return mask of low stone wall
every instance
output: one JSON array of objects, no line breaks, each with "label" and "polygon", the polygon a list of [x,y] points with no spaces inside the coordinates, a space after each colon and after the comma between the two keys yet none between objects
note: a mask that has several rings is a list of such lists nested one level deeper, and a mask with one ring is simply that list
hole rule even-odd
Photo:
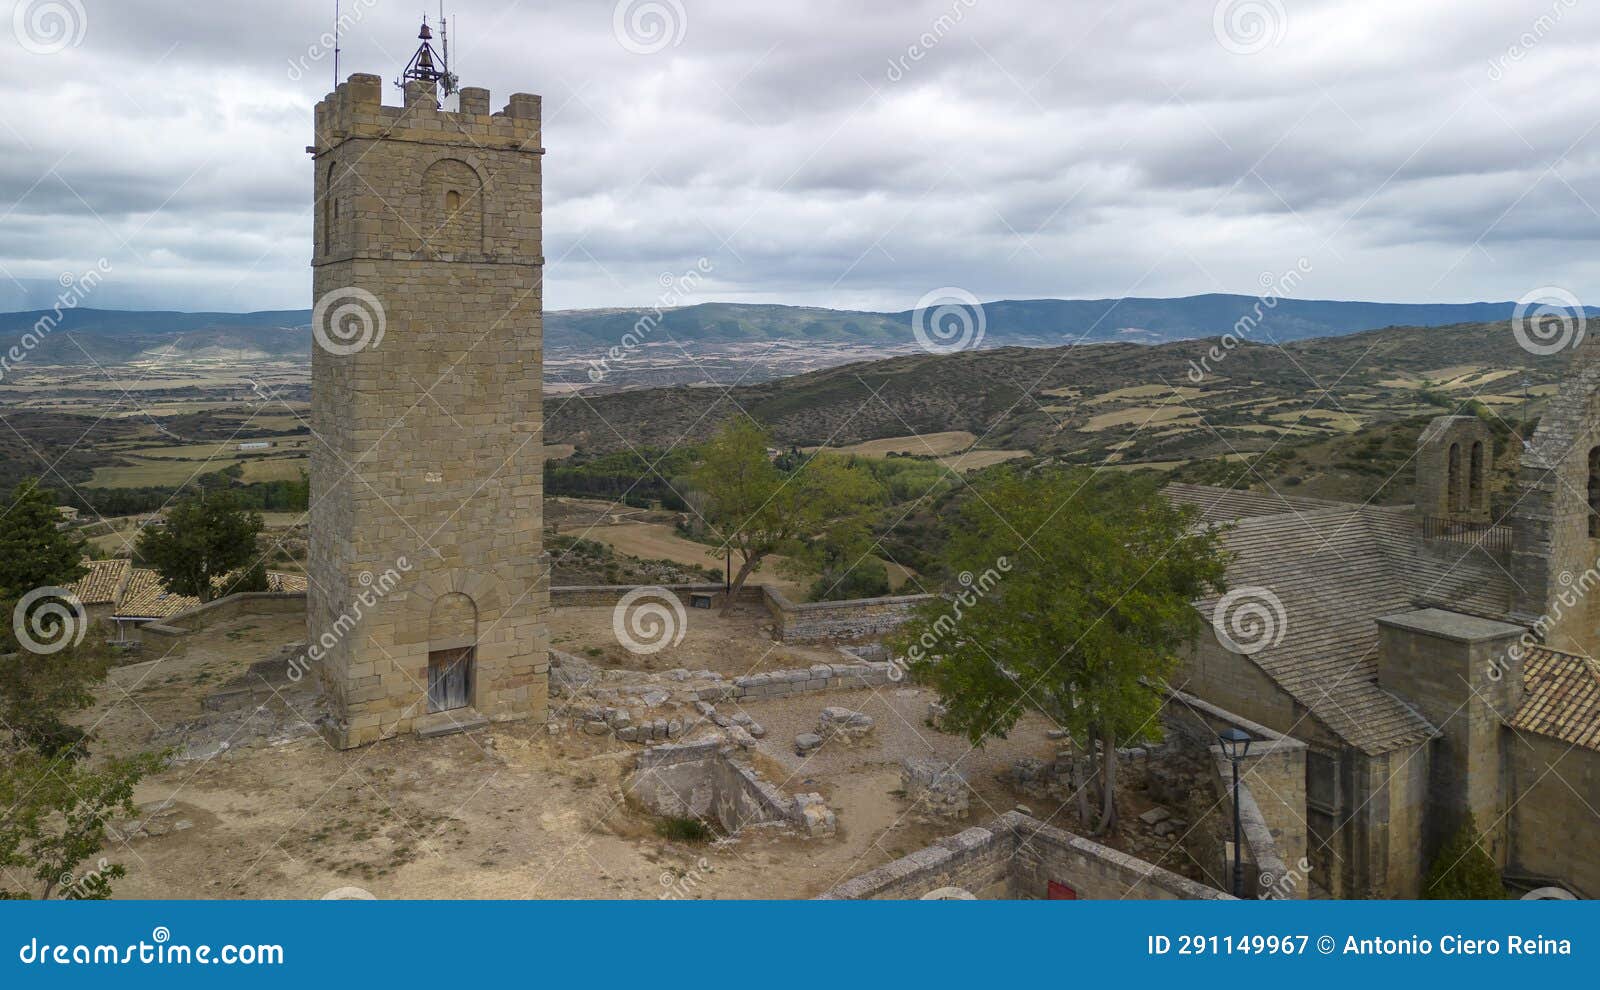
[{"label": "low stone wall", "polygon": [[[748,584],[741,589],[736,599],[740,604],[762,605],[773,618],[778,637],[785,642],[860,642],[879,638],[902,625],[915,607],[933,597],[929,595],[894,596],[833,602],[795,603],[780,591],[767,585]],[[604,607],[616,604],[639,585],[551,587],[550,594],[552,607]],[[723,584],[686,584],[659,586],[676,595],[687,607],[693,594],[712,594],[716,608],[724,602]]]},{"label": "low stone wall", "polygon": [[[835,690],[847,690],[883,686],[892,683],[895,667],[887,662],[856,662],[835,664],[817,664],[805,669],[779,670],[738,677],[732,683],[731,699],[781,697],[796,694]],[[701,700],[728,700],[710,698],[703,695]]]},{"label": "low stone wall", "polygon": [[832,602],[794,603],[776,589],[765,588],[765,600],[769,611],[777,622],[780,638],[785,642],[851,642],[879,638],[893,631],[906,622],[915,608],[933,597],[925,594],[883,597]]},{"label": "low stone wall", "polygon": [[947,887],[958,887],[982,896],[1010,899],[1045,899],[1051,881],[1068,886],[1081,899],[1231,899],[1228,895],[1102,845],[1045,824],[1019,812],[1009,812],[985,827],[971,828],[841,884],[822,895],[821,899],[914,899]]},{"label": "low stone wall", "polygon": [[272,615],[305,613],[307,597],[305,592],[245,592],[226,596],[161,621],[146,623],[135,628],[140,641],[169,641],[204,629],[213,624],[243,615]]},{"label": "low stone wall", "polygon": [[[1224,813],[1232,815],[1232,767],[1216,740],[1220,729],[1238,727],[1255,738],[1241,766],[1240,813],[1246,870],[1245,889],[1248,895],[1262,898],[1297,899],[1307,897],[1307,842],[1305,798],[1305,744],[1183,692],[1171,691],[1163,719],[1166,730],[1187,745],[1205,749],[1215,762],[1218,790],[1224,797]],[[1226,865],[1231,879],[1231,859]]]}]

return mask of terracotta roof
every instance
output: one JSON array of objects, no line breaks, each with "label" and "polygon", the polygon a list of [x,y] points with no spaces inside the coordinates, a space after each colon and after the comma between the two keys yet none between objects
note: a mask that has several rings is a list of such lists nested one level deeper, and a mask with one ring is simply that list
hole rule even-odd
[{"label": "terracotta roof", "polygon": [[133,568],[126,590],[114,613],[119,617],[156,619],[167,618],[197,607],[200,603],[198,598],[173,594],[169,592],[156,571],[142,568]]},{"label": "terracotta roof", "polygon": [[117,600],[132,563],[127,559],[85,560],[88,570],[70,589],[80,602],[86,606],[113,604]]},{"label": "terracotta roof", "polygon": [[1524,700],[1509,724],[1514,729],[1548,736],[1569,744],[1600,752],[1600,666],[1588,658],[1540,647],[1529,651],[1524,658]]},{"label": "terracotta roof", "polygon": [[269,591],[281,593],[304,593],[308,591],[308,578],[303,574],[284,572],[268,571],[268,585]]},{"label": "terracotta roof", "polygon": [[[1233,556],[1228,573],[1229,589],[1267,588],[1282,604],[1280,641],[1247,657],[1330,730],[1362,751],[1377,754],[1421,742],[1437,733],[1433,726],[1409,705],[1377,684],[1378,618],[1431,605],[1489,617],[1502,617],[1511,605],[1511,582],[1499,564],[1482,551],[1462,545],[1422,545],[1417,517],[1410,507],[1368,507],[1329,503],[1333,506],[1307,511],[1305,507],[1238,518],[1224,543]],[[1206,490],[1186,485],[1177,495],[1180,501],[1203,500]],[[1219,599],[1215,596],[1196,603],[1204,616],[1211,620]],[[1270,509],[1287,503],[1264,495],[1258,505]]]}]

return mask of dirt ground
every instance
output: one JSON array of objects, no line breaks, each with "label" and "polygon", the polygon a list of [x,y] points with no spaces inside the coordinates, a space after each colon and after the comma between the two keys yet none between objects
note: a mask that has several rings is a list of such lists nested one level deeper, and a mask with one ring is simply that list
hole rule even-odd
[{"label": "dirt ground", "polygon": [[710,670],[731,677],[769,670],[803,668],[819,663],[837,663],[846,660],[836,648],[824,645],[785,644],[772,639],[772,618],[765,609],[754,605],[739,605],[726,619],[715,610],[685,609],[682,641],[653,654],[637,655],[622,647],[613,631],[614,608],[607,606],[552,609],[549,628],[553,648],[578,655],[599,667],[658,672],[675,669]]},{"label": "dirt ground", "polygon": [[[543,721],[502,723],[471,733],[428,740],[407,736],[340,753],[306,725],[315,715],[295,693],[284,708],[296,731],[263,731],[243,723],[218,748],[216,716],[201,707],[207,695],[236,683],[250,665],[303,638],[303,616],[240,616],[188,637],[169,654],[116,669],[86,722],[95,726],[101,753],[163,748],[205,724],[207,746],[180,746],[190,757],[142,783],[135,798],[144,808],[161,807],[154,825],[112,842],[103,854],[129,871],[114,889],[120,898],[317,898],[350,886],[385,898],[803,898],[1018,806],[1071,829],[1071,809],[1014,792],[999,776],[1019,756],[1051,758],[1058,747],[1041,717],[1026,715],[1009,737],[976,748],[927,724],[932,693],[907,686],[719,704],[720,715],[748,714],[767,729],[752,755],[757,768],[784,793],[820,792],[838,817],[837,835],[807,840],[782,829],[757,827],[703,845],[669,841],[656,834],[657,819],[624,798],[624,784],[641,747],[563,727],[554,735]],[[723,621],[711,613],[693,613],[684,643],[659,655],[656,669],[712,669],[734,674],[838,659],[833,649],[776,644],[761,633],[764,615],[751,609]],[[973,785],[972,813],[964,822],[936,826],[916,821],[900,790],[900,759],[927,754],[957,763]],[[792,750],[795,734],[813,730],[823,706],[851,707],[874,717],[874,731],[854,744],[835,739],[804,759]],[[612,640],[609,609],[555,609],[551,629],[573,653]]]},{"label": "dirt ground", "polygon": [[[506,723],[468,734],[429,740],[404,737],[342,753],[313,734],[286,739],[242,733],[212,758],[179,763],[142,783],[135,796],[142,805],[168,803],[152,833],[114,842],[104,854],[129,870],[115,890],[120,898],[316,898],[342,887],[358,887],[384,898],[804,898],[1018,803],[993,773],[1018,755],[1049,756],[1056,746],[1030,718],[1012,735],[962,759],[978,792],[970,821],[946,827],[917,824],[899,793],[899,759],[929,751],[953,760],[969,753],[967,743],[924,726],[929,697],[919,690],[893,689],[812,695],[750,704],[747,712],[769,727],[756,762],[783,791],[819,790],[839,816],[834,838],[810,840],[765,827],[708,844],[684,844],[657,837],[654,818],[624,800],[622,786],[640,747],[565,730],[553,737],[542,722]],[[285,643],[304,638],[300,616],[239,617],[189,637],[178,651],[114,671],[100,704],[88,714],[105,753],[158,747],[202,711],[203,698]],[[878,721],[872,737],[851,747],[835,741],[804,761],[791,750],[793,735],[812,727],[822,706],[840,704],[866,711]],[[684,645],[735,666],[763,653],[793,665],[802,651],[765,642],[736,643],[736,631],[758,621],[748,615],[726,624],[695,622]],[[559,612],[556,626],[594,627],[596,618]],[[1053,811],[1030,802],[1041,818]]]}]

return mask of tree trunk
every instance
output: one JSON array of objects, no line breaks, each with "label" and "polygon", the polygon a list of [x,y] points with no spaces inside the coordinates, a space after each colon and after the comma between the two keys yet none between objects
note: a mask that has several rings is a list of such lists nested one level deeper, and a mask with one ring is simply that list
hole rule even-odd
[{"label": "tree trunk", "polygon": [[1117,758],[1115,733],[1106,730],[1101,736],[1101,741],[1103,768],[1102,776],[1103,796],[1102,816],[1097,830],[1100,835],[1112,832],[1117,826],[1118,818],[1115,792],[1116,784]]},{"label": "tree trunk", "polygon": [[719,613],[721,617],[727,617],[731,612],[739,593],[748,577],[760,563],[760,555],[747,556],[735,576],[728,592],[723,606]]},{"label": "tree trunk", "polygon": [[1093,754],[1091,746],[1081,759],[1074,753],[1072,769],[1072,786],[1076,803],[1078,818],[1081,828],[1088,829],[1092,820],[1092,813],[1089,801],[1089,788],[1093,775]]}]

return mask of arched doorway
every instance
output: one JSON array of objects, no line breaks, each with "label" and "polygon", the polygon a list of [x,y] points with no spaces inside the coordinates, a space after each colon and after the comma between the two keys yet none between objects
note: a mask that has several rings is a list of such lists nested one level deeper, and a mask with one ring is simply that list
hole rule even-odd
[{"label": "arched doorway", "polygon": [[454,710],[471,706],[474,686],[477,609],[471,598],[461,593],[451,593],[440,597],[434,604],[430,614],[427,696],[429,713]]}]

